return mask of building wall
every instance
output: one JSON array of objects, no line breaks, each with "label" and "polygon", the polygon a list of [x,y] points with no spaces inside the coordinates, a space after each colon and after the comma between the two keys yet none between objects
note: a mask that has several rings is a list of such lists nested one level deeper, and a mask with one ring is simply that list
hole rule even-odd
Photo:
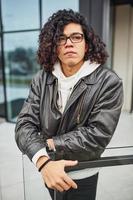
[{"label": "building wall", "polygon": [[116,6],[115,10],[116,16],[115,14],[115,19],[114,38],[114,46],[113,53],[114,51],[113,60],[113,68],[119,75],[122,78],[124,87],[124,101],[123,110],[130,112],[131,111],[132,97],[132,89],[133,85],[132,81],[133,77],[133,7],[129,5],[119,5],[121,6]]}]

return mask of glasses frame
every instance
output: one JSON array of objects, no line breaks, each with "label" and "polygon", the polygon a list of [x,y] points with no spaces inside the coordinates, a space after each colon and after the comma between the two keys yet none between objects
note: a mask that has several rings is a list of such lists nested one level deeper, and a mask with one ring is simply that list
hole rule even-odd
[{"label": "glasses frame", "polygon": [[[84,38],[84,34],[83,33],[75,32],[71,34],[69,35],[71,36],[67,36],[63,34],[64,35],[60,35],[57,41],[57,46],[62,46],[66,44],[68,39],[73,43],[78,43],[82,42]],[[74,40],[73,42],[72,36],[76,35],[77,34],[81,36],[81,40],[77,42],[77,41],[75,42]],[[60,37],[64,37],[65,41],[64,39],[64,43],[62,43],[58,42],[58,41]]]}]

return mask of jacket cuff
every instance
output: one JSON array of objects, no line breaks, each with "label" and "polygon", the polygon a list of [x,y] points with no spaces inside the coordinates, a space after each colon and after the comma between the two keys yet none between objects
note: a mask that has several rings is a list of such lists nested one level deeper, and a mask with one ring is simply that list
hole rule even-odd
[{"label": "jacket cuff", "polygon": [[65,143],[64,142],[62,138],[63,137],[57,136],[56,136],[51,139],[53,139],[56,151],[56,152],[60,152],[60,153],[64,152]]},{"label": "jacket cuff", "polygon": [[32,160],[33,156],[40,150],[43,148],[45,148],[44,144],[39,144],[41,143],[37,144],[39,143],[34,143],[29,146],[28,147],[25,153],[29,158],[32,162]]},{"label": "jacket cuff", "polygon": [[32,161],[36,167],[36,165],[38,160],[41,156],[45,156],[49,158],[49,156],[46,150],[46,148],[43,148],[40,150],[33,156]]}]

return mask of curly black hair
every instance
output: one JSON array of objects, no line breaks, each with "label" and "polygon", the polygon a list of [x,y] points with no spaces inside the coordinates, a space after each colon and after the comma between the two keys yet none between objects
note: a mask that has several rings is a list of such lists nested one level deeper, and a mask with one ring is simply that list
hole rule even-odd
[{"label": "curly black hair", "polygon": [[95,62],[100,64],[104,64],[107,60],[108,54],[105,49],[105,45],[101,40],[99,36],[94,33],[94,31],[90,25],[88,25],[86,19],[81,14],[70,9],[68,10],[64,9],[58,11],[51,16],[45,24],[42,29],[39,36],[39,47],[37,53],[38,61],[41,66],[45,68],[46,71],[52,71],[55,63],[58,59],[57,53],[56,48],[57,50],[57,43],[56,45],[57,39],[58,37],[63,34],[64,27],[70,23],[73,23],[80,24],[82,28],[86,42],[89,46],[88,50],[85,54],[84,60],[88,60],[88,58],[91,62]]}]

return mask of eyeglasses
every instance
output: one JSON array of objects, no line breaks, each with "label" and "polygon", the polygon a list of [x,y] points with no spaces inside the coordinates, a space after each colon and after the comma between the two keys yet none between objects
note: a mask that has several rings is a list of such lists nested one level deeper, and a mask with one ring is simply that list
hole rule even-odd
[{"label": "eyeglasses", "polygon": [[58,37],[60,38],[58,38],[56,43],[57,43],[58,46],[65,45],[68,39],[71,39],[69,40],[73,43],[78,43],[82,42],[82,41],[84,37],[85,36],[81,33],[72,33],[71,35],[67,37],[66,35],[62,35]]}]

